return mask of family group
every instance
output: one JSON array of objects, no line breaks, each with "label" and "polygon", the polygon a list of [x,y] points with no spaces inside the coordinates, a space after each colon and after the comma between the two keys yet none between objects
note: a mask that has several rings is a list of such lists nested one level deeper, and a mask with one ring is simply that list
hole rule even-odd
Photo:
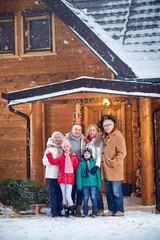
[{"label": "family group", "polygon": [[[43,163],[46,167],[45,176],[47,182],[49,193],[50,205],[52,217],[62,216],[62,211],[64,208],[65,216],[67,217],[75,215],[85,217],[88,215],[93,217],[100,216],[124,216],[124,207],[122,189],[124,159],[126,155],[126,146],[124,137],[119,130],[115,129],[113,119],[107,119],[103,120],[103,133],[99,133],[98,125],[92,124],[88,127],[86,136],[82,135],[82,127],[78,124],[73,125],[72,130],[64,136],[61,132],[55,131],[48,140],[46,150],[43,159]],[[104,180],[105,186],[105,191],[108,207],[108,212],[104,212],[104,207],[102,195],[100,191],[102,184],[102,180]],[[92,206],[92,211],[89,215],[89,196],[91,198]]]}]

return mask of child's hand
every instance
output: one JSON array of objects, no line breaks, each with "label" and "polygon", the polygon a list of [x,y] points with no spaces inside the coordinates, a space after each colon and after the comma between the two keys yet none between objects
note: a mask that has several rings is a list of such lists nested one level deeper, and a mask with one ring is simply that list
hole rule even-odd
[{"label": "child's hand", "polygon": [[58,154],[57,153],[56,158],[61,158],[62,154]]},{"label": "child's hand", "polygon": [[47,150],[46,154],[49,154],[50,152],[51,151]]},{"label": "child's hand", "polygon": [[53,145],[47,145],[47,148],[53,148]]}]

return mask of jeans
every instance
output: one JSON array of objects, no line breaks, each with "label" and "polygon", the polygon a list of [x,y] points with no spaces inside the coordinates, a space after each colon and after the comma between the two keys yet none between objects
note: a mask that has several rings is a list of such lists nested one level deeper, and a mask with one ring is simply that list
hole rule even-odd
[{"label": "jeans", "polygon": [[[74,205],[76,201],[76,205],[77,205],[81,206],[83,201],[83,191],[81,191],[77,190],[77,187],[76,180],[75,178],[75,182],[73,186],[72,193],[72,198]],[[104,207],[102,195],[100,191],[97,191],[97,206],[98,210],[104,210]],[[76,190],[77,192],[77,198],[75,202],[75,200]]]},{"label": "jeans", "polygon": [[108,206],[109,211],[111,211],[114,215],[117,212],[124,212],[123,196],[122,191],[122,181],[109,181],[105,179],[104,178],[105,182],[105,192],[107,200]]},{"label": "jeans", "polygon": [[83,187],[83,194],[84,198],[83,207],[83,214],[87,216],[88,214],[88,205],[89,195],[90,195],[92,203],[92,213],[93,215],[97,215],[97,200],[96,193],[97,191],[95,186],[86,186],[88,187]]},{"label": "jeans", "polygon": [[104,210],[104,207],[103,200],[101,192],[97,190],[97,206],[98,210]]},{"label": "jeans", "polygon": [[53,179],[47,178],[47,182],[49,194],[50,203],[51,213],[61,213],[62,209],[62,195],[60,187],[58,183],[57,184],[57,179]]}]

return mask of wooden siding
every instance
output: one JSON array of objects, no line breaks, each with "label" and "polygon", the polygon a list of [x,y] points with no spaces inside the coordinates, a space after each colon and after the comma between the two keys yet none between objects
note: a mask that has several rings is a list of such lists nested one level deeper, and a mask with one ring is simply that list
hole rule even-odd
[{"label": "wooden siding", "polygon": [[[58,82],[69,79],[73,79],[82,76],[113,78],[113,74],[71,31],[59,19],[55,17],[55,29],[56,55],[45,55],[42,53],[41,55],[33,56],[24,55],[8,56],[0,55],[0,92],[7,92],[19,90],[36,86]],[[7,102],[0,99],[0,154],[0,172],[1,178],[12,177],[26,177],[26,123],[25,119],[10,112],[7,106]],[[46,125],[45,140],[49,137],[54,130],[58,130],[64,133],[71,130],[73,114],[70,116],[72,103],[67,104],[65,108],[61,111],[63,105],[58,108],[54,105],[45,103],[45,117]],[[17,25],[16,32],[18,39],[18,47],[21,54],[23,45],[23,41],[21,41],[22,34],[21,23],[21,11],[38,9],[41,7],[45,7],[41,1],[25,0],[26,1],[6,0],[2,0],[0,3],[0,12],[14,12],[17,18]],[[26,113],[30,116],[30,111],[31,107],[28,103],[27,105],[16,106],[15,108],[20,111]],[[65,118],[66,125],[61,124],[60,117]],[[62,113],[58,115],[60,118],[54,118],[58,113]],[[63,112],[65,116],[61,117]]]},{"label": "wooden siding", "polygon": [[[1,179],[11,177],[26,177],[26,123],[25,119],[21,117],[10,112],[8,108],[7,107],[7,103],[5,102],[0,101],[0,113],[1,111],[0,118],[0,173]],[[18,106],[15,108],[19,111],[25,112],[26,114],[30,114],[30,109],[28,104],[24,104],[22,108],[22,106]]]},{"label": "wooden siding", "polygon": [[[81,107],[83,131],[84,135],[90,123],[97,123],[103,114],[110,114],[117,119],[116,127],[121,131],[125,137],[127,145],[127,156],[125,160],[125,182],[129,182],[135,184],[135,171],[137,167],[140,155],[139,128],[139,108],[137,100],[139,98],[91,93],[75,94],[43,101],[39,105],[39,114],[42,120],[42,126],[40,126],[41,138],[39,154],[36,158],[36,162],[33,162],[33,155],[37,143],[36,140],[31,139],[33,145],[31,146],[32,156],[32,177],[37,177],[42,181],[44,177],[44,169],[41,162],[47,139],[54,131],[58,130],[64,134],[70,131],[75,118],[80,113],[75,110],[75,101],[79,99],[89,101],[85,105]],[[56,55],[52,55],[22,56],[11,56],[7,58],[0,56],[0,92],[7,92],[58,82],[83,76],[111,79],[115,76],[71,31],[55,16]],[[25,119],[10,112],[7,106],[7,102],[0,99],[0,174],[1,178],[14,177],[26,177],[26,123]],[[0,2],[0,12],[8,10],[14,10],[19,19],[22,10],[36,9],[43,5],[38,1],[40,5],[35,4],[34,0],[26,1],[15,1],[4,0]],[[31,103],[13,107],[16,109],[27,114],[31,119],[31,134],[33,134],[34,128],[34,117],[36,107]],[[112,106],[105,110],[101,105],[102,97],[110,97]],[[151,99],[153,110],[160,105],[160,99]],[[160,112],[158,114],[158,129],[160,129]],[[160,145],[160,131],[158,131],[158,141]],[[17,32],[21,30],[17,27]],[[18,37],[22,36],[18,32]],[[159,160],[160,158],[160,150],[159,152]]]}]

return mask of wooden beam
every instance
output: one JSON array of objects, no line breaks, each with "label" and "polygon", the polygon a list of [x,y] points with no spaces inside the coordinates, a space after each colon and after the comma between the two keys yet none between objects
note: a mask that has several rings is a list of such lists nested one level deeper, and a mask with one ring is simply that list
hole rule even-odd
[{"label": "wooden beam", "polygon": [[82,125],[82,121],[81,112],[81,102],[80,101],[76,101],[76,123],[80,124],[81,125]]},{"label": "wooden beam", "polygon": [[38,101],[38,102],[32,104],[31,107],[31,179],[35,179],[38,180],[38,184],[43,184],[44,181],[42,180],[44,179],[43,174],[44,174],[43,169],[42,159],[43,155],[43,145],[42,138],[43,140],[42,134],[43,130],[42,111],[42,103]]},{"label": "wooden beam", "polygon": [[152,118],[151,99],[142,97],[140,97],[139,99],[140,127],[141,147],[141,169],[142,189],[142,204],[145,205],[152,205],[155,203],[154,196],[154,157],[153,148],[154,150],[153,141],[153,133]]},{"label": "wooden beam", "polygon": [[132,150],[133,156],[133,168],[132,172],[133,176],[133,189],[135,192],[136,188],[136,171],[138,167],[139,153],[139,146],[138,142],[139,138],[139,132],[138,128],[139,130],[138,114],[139,114],[138,111],[138,103],[137,99],[133,98],[135,99],[132,99],[132,146],[133,152]]}]

